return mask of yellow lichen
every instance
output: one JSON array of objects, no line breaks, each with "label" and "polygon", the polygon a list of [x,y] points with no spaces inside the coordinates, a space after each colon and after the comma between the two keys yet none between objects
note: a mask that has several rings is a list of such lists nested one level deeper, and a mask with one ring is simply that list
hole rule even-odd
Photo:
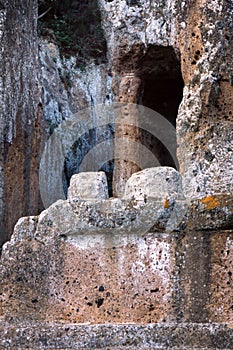
[{"label": "yellow lichen", "polygon": [[209,196],[207,197],[206,197],[202,199],[201,198],[201,202],[205,205],[206,209],[211,210],[215,208],[220,205],[220,202],[218,198],[213,196]]},{"label": "yellow lichen", "polygon": [[168,198],[165,198],[164,203],[164,207],[165,209],[169,209],[170,207],[169,201]]}]

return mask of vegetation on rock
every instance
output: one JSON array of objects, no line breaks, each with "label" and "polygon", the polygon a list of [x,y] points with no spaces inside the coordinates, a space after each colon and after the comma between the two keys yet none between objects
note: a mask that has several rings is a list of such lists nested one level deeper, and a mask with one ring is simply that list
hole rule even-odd
[{"label": "vegetation on rock", "polygon": [[101,24],[101,15],[98,6],[97,0],[88,0],[82,1],[66,0],[61,2],[57,0],[39,0],[38,6],[38,31],[41,36],[49,37],[57,43],[63,56],[77,55],[77,63],[81,64],[92,58],[97,63],[105,62],[106,52],[106,44]]}]

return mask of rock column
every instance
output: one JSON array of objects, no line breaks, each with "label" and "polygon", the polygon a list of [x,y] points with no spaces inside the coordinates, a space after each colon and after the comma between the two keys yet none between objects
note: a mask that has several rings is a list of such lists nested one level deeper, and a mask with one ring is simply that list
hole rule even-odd
[{"label": "rock column", "polygon": [[[131,124],[135,124],[133,126],[126,123],[129,112],[128,104],[135,104],[140,103],[140,99],[142,91],[142,80],[133,72],[122,74],[117,84],[113,88],[115,95],[115,102],[125,103],[120,112],[125,123],[119,124],[119,114],[118,116],[115,131],[115,155],[113,177],[113,196],[120,197],[123,195],[126,181],[130,178],[132,174],[140,170],[141,170],[140,166],[133,161],[136,154],[138,157],[139,147],[140,131],[137,127],[138,114],[136,106],[133,109],[133,115],[130,116]],[[130,108],[131,113],[132,115],[132,108]]]}]

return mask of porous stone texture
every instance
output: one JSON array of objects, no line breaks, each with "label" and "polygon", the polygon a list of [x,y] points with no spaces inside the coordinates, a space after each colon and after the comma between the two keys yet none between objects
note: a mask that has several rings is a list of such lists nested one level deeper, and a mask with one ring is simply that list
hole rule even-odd
[{"label": "porous stone texture", "polygon": [[[127,134],[127,139],[134,141],[134,146],[131,145],[130,148],[133,154],[139,154],[138,145],[140,132],[138,128],[133,128],[125,123],[117,124],[115,128],[115,155],[113,174],[113,196],[121,197],[124,193],[126,182],[130,177],[134,173],[140,171],[140,166],[133,161],[132,157],[128,157],[126,154],[126,150],[130,147],[122,145],[122,140]],[[113,89],[115,97],[115,102],[125,103],[122,107],[122,114],[127,114],[127,105],[132,103],[136,104],[139,102],[142,91],[142,85],[141,80],[136,74],[132,73],[126,73],[119,82],[119,86],[117,92],[113,85]],[[138,112],[135,107],[134,112],[131,108],[130,115],[134,117],[135,124],[137,122],[138,116]],[[124,150],[125,157],[118,157],[118,150],[123,148]],[[126,164],[126,160],[127,162],[127,167]]]},{"label": "porous stone texture", "polygon": [[[21,218],[17,224],[10,242],[3,246],[0,268],[0,315],[5,321],[14,322],[108,323],[137,323],[174,322],[225,323],[232,325],[233,318],[232,299],[232,229],[232,197],[216,196],[192,201],[177,222],[178,206],[174,201],[173,205],[161,198],[155,198],[144,200],[129,199],[85,200],[59,200],[37,217]],[[170,180],[179,178],[173,169]],[[162,175],[165,169],[160,167]]]},{"label": "porous stone texture", "polygon": [[[16,0],[12,2],[2,1],[0,11],[1,57],[0,103],[1,109],[1,140],[0,181],[1,238],[4,242],[11,235],[14,225],[20,216],[38,214],[43,208],[39,192],[38,172],[39,162],[45,141],[57,126],[72,113],[99,103],[109,104],[112,100],[148,104],[143,91],[156,91],[153,100],[160,99],[159,91],[163,84],[166,92],[173,80],[174,91],[180,84],[184,94],[175,102],[175,112],[170,121],[177,127],[178,145],[178,158],[181,172],[184,177],[184,188],[190,197],[201,198],[219,193],[229,194],[232,190],[232,75],[232,5],[229,0],[193,1],[151,1],[147,0],[133,1],[111,1],[99,0],[107,44],[108,63],[104,64],[87,63],[84,70],[76,66],[76,57],[62,58],[54,40],[46,39],[38,40],[36,31],[37,9],[37,2],[33,1],[28,4]],[[87,142],[82,142],[80,154],[75,147],[70,151],[66,159],[65,188],[71,176],[79,171],[77,164],[88,149],[101,140],[103,129],[98,132],[87,136]],[[127,179],[133,172],[139,170],[137,165],[131,163],[126,165],[121,160],[115,170],[115,182],[119,181],[123,172]],[[138,133],[125,126],[117,131],[123,135],[126,131],[131,138],[140,140]],[[172,96],[164,100],[158,111],[165,115],[166,106],[174,104]],[[107,139],[111,138],[112,130],[105,133]],[[17,33],[11,30],[17,27]],[[15,167],[16,158],[19,166]],[[157,83],[157,89],[153,90]]]},{"label": "porous stone texture", "polygon": [[131,198],[133,197],[137,200],[143,200],[148,197],[160,198],[165,199],[163,198],[180,199],[184,199],[182,185],[182,179],[180,175],[174,168],[164,167],[158,167],[154,168],[149,168],[144,170],[140,172],[134,173],[126,183],[124,198]]},{"label": "porous stone texture", "polygon": [[210,196],[190,202],[190,208],[183,223],[184,230],[175,235],[176,267],[175,277],[176,276],[174,299],[176,300],[176,310],[178,319],[190,322],[225,322],[232,324],[233,319],[232,298],[232,282],[231,278],[232,256],[232,235],[233,211],[232,196]]},{"label": "porous stone texture", "polygon": [[38,57],[37,20],[37,1],[24,2],[17,0],[11,2],[2,0],[0,8],[1,35],[0,46],[0,71],[1,80],[0,87],[1,114],[0,119],[0,144],[1,150],[0,155],[0,244],[10,237],[14,226],[20,216],[24,215],[37,214],[43,207],[40,200],[38,178],[37,174],[39,163],[38,155],[43,145],[43,126],[40,76]]},{"label": "porous stone texture", "polygon": [[[103,17],[103,21],[109,49],[109,56],[112,64],[113,78],[113,91],[118,94],[123,81],[126,75],[138,76],[145,85],[149,75],[154,78],[154,86],[157,80],[165,76],[177,78],[177,70],[180,69],[184,83],[183,96],[177,117],[178,157],[181,173],[184,177],[185,189],[190,197],[200,198],[218,193],[232,194],[233,175],[232,160],[232,99],[233,93],[232,78],[233,74],[232,69],[232,14],[233,10],[231,2],[226,0],[196,1],[152,1],[143,0],[131,2],[127,1],[110,1],[100,0]],[[131,90],[134,95],[131,99],[136,98],[139,89]],[[174,64],[173,55],[177,56],[178,64]]]},{"label": "porous stone texture", "polygon": [[104,172],[86,172],[73,175],[70,182],[70,186],[68,190],[68,199],[83,199],[87,200],[100,199],[106,199],[109,197],[108,192],[108,187],[106,175]]},{"label": "porous stone texture", "polygon": [[212,254],[210,262],[211,266],[210,273],[210,279],[211,283],[210,288],[211,298],[207,304],[207,309],[213,320],[219,320],[219,322],[226,322],[224,321],[232,322],[233,316],[232,290],[233,282],[232,275],[233,271],[233,230],[228,233],[223,231],[219,233],[213,232],[210,247],[213,253]]},{"label": "porous stone texture", "polygon": [[[140,232],[140,210],[134,209],[132,204],[126,207],[120,203],[113,205],[111,200],[106,200],[104,209],[101,216],[101,203],[87,201],[81,204],[64,201],[59,201],[49,208],[38,217],[22,218],[17,224],[11,240],[3,246],[0,269],[1,283],[0,315],[9,321],[31,322],[33,320],[40,322],[95,323],[147,323],[172,320],[172,273],[174,266],[174,254],[172,244],[172,236],[165,232]],[[151,217],[153,211],[144,215]],[[135,220],[136,224],[130,226],[131,221]]]},{"label": "porous stone texture", "polygon": [[176,254],[176,282],[178,287],[175,292],[174,297],[176,299],[177,317],[188,322],[197,322],[202,323],[211,322],[228,323],[232,325],[233,318],[232,297],[232,281],[231,277],[232,269],[232,256],[233,248],[232,244],[233,230],[226,231],[222,230],[220,236],[218,231],[191,231],[187,230],[185,235],[181,237],[177,237]]},{"label": "porous stone texture", "polygon": [[64,120],[68,118],[73,114],[83,109],[95,105],[102,104],[107,104],[112,102],[111,77],[108,73],[108,68],[106,64],[101,64],[97,65],[93,62],[87,62],[84,70],[76,64],[76,57],[67,57],[61,56],[59,49],[55,42],[49,41],[49,38],[40,38],[39,43],[39,56],[41,67],[41,72],[43,80],[43,88],[44,118],[47,122],[47,127],[51,134],[57,126]]},{"label": "porous stone texture", "polygon": [[[90,61],[83,70],[77,67],[75,58],[61,58],[56,44],[46,40],[38,41],[36,30],[37,1],[2,0],[0,4],[0,112],[0,217],[1,239],[5,241],[18,218],[23,215],[36,215],[43,208],[39,194],[38,174],[39,160],[46,140],[56,127],[72,113],[97,104],[115,101],[143,103],[163,114],[176,128],[177,134],[179,170],[183,178],[183,189],[187,201],[171,200],[162,188],[163,197],[155,200],[146,199],[144,194],[138,199],[129,198],[88,201],[80,199],[58,201],[39,215],[20,219],[16,226],[12,239],[3,246],[0,267],[0,348],[45,348],[168,349],[232,349],[233,299],[232,291],[233,227],[232,107],[233,103],[232,38],[232,3],[228,0],[111,1],[99,0],[108,49],[108,63],[98,65]],[[108,141],[114,132],[110,126],[108,130],[91,130],[80,145],[81,151],[74,145],[66,157],[64,172],[66,188],[72,174],[78,172],[77,162],[95,145],[105,137]],[[137,130],[125,125],[116,130],[118,136],[129,136],[132,140],[142,142],[143,138]],[[126,175],[123,181],[139,166],[119,161],[115,181],[119,180],[122,173]],[[160,90],[168,91],[169,86],[173,87],[171,95],[159,104],[152,102],[161,99]],[[173,92],[179,87],[182,93],[173,101]],[[94,113],[91,118],[98,124],[98,118]],[[155,141],[149,136],[146,145]],[[127,322],[141,325],[119,325]],[[152,191],[142,186],[146,194]]]},{"label": "porous stone texture", "polygon": [[[38,2],[34,0],[29,3],[16,0],[10,2],[3,0],[0,7],[0,58],[1,62],[0,95],[0,145],[1,149],[0,156],[0,245],[10,238],[15,224],[21,216],[39,214],[44,208],[40,195],[38,170],[45,143],[56,127],[73,114],[84,108],[101,103],[107,104],[112,101],[111,78],[107,64],[97,64],[88,60],[84,69],[76,65],[76,57],[62,57],[54,39],[48,38],[38,38],[37,29]],[[84,142],[77,156],[72,152],[66,157],[66,176],[64,186],[66,191],[71,176],[78,171],[77,164],[91,145],[103,134],[102,130]],[[92,115],[94,121],[96,116]]]},{"label": "porous stone texture", "polygon": [[69,324],[65,325],[57,324],[50,324],[44,325],[38,324],[28,325],[22,324],[21,328],[1,321],[0,326],[0,345],[4,348],[13,349],[20,348],[24,349],[29,348],[33,350],[40,349],[87,349],[136,350],[140,349],[147,350],[151,349],[162,350],[211,350],[215,349],[228,350],[232,349],[233,336],[232,329],[223,324],[221,325],[214,324],[210,325],[206,324],[202,325],[198,324],[177,324],[173,323],[169,324],[131,325],[79,325]]}]

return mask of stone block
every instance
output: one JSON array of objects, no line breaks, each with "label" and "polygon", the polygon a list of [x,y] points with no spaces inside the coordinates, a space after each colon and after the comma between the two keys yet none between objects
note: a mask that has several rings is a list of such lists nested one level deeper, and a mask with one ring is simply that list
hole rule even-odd
[{"label": "stone block", "polygon": [[232,276],[233,272],[233,230],[205,230],[201,231],[191,230],[177,237],[176,248],[176,263],[175,274],[178,288],[174,292],[174,304],[177,310],[176,312],[178,317],[187,322],[202,323],[226,323],[232,326],[233,322],[233,280]]},{"label": "stone block", "polygon": [[106,199],[109,197],[108,192],[108,187],[106,175],[104,172],[84,172],[77,174],[73,175],[70,182],[70,186],[68,190],[68,199],[74,199],[76,198],[88,200],[102,199]]},{"label": "stone block", "polygon": [[171,239],[170,234],[152,233],[144,235],[132,234],[121,236],[114,234],[89,234],[77,236],[76,241],[68,241],[62,236],[44,243],[30,236],[26,239],[6,243],[3,248],[0,270],[0,316],[9,321],[29,323],[33,322],[89,323],[93,324],[102,323],[152,323],[172,320],[172,277],[173,263]]},{"label": "stone block", "polygon": [[146,198],[155,198],[159,199],[170,198],[183,199],[182,183],[182,179],[180,174],[173,168],[163,166],[165,167],[160,167],[148,168],[141,171],[133,174],[129,179],[126,184],[124,198],[133,198],[137,200],[143,200]]}]

